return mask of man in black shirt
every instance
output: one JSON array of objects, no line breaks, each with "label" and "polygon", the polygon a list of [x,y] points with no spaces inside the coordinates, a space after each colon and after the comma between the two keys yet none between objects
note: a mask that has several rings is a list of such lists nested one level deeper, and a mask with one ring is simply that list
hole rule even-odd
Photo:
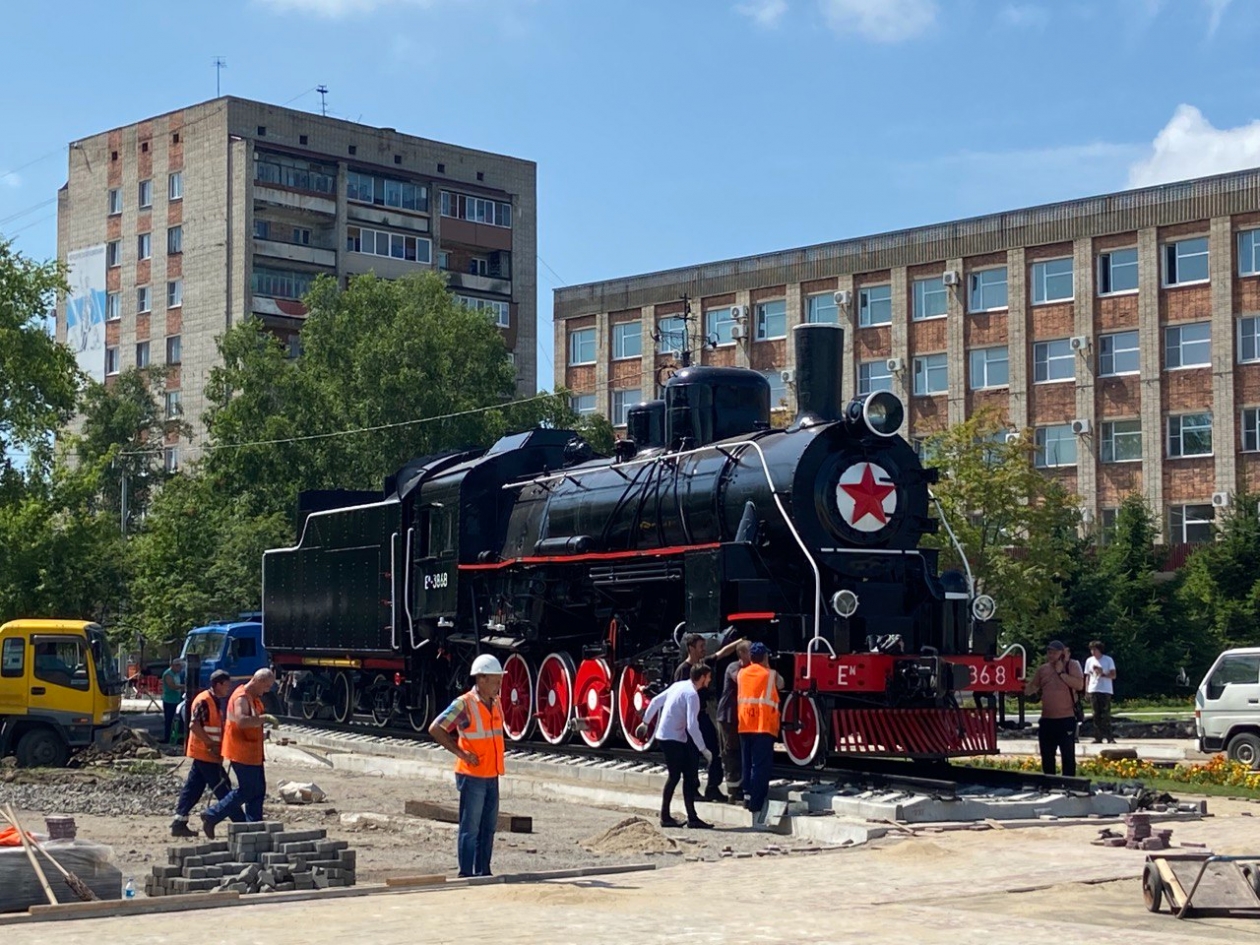
[{"label": "man in black shirt", "polygon": [[[720,790],[723,776],[723,764],[717,731],[715,701],[712,697],[715,686],[712,681],[698,692],[701,702],[701,710],[699,718],[700,729],[711,758],[709,763],[706,789],[701,799],[721,803],[727,800]],[[706,640],[701,634],[690,633],[684,636],[683,643],[687,658],[676,667],[673,682],[689,679],[692,667],[704,663],[706,654]],[[737,641],[729,643],[714,654],[714,661],[722,660],[734,652]]]},{"label": "man in black shirt", "polygon": [[[727,777],[727,786],[730,798],[734,801],[743,801],[741,747],[738,725],[738,672],[751,663],[751,645],[746,639],[736,639],[734,643],[736,659],[731,659],[722,672],[721,694],[718,701],[717,718],[722,749],[721,758]],[[733,630],[728,636],[734,636]]]}]

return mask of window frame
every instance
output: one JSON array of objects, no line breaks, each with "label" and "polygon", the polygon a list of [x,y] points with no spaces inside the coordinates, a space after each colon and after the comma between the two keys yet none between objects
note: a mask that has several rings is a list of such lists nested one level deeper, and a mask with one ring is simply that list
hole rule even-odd
[{"label": "window frame", "polygon": [[[1260,452],[1260,406],[1243,406],[1240,411],[1240,452]],[[1248,414],[1252,414],[1249,425]],[[1251,442],[1248,446],[1249,435]]]},{"label": "window frame", "polygon": [[[1140,375],[1141,366],[1140,333],[1136,328],[1122,331],[1105,333],[1099,336],[1098,369],[1098,377],[1116,377]],[[1118,355],[1122,354],[1126,355],[1131,352],[1137,353],[1138,365],[1134,370],[1115,371],[1115,361]],[[1129,335],[1133,335],[1135,347],[1116,348],[1112,343],[1112,349],[1109,353],[1103,350],[1107,341]],[[1103,357],[1110,357],[1112,362],[1110,371],[1103,369]]]},{"label": "window frame", "polygon": [[[912,366],[913,378],[912,387],[914,396],[938,396],[943,394],[947,395],[949,387],[948,370],[948,354],[943,351],[914,356]],[[941,389],[927,389],[927,384],[934,372],[939,372],[943,370],[945,374],[944,385]],[[920,376],[924,379],[923,389],[920,388]],[[934,359],[941,359],[938,364]]]},{"label": "window frame", "polygon": [[[1171,371],[1210,368],[1212,363],[1212,348],[1211,321],[1192,321],[1164,326],[1164,371]],[[1206,360],[1189,364],[1181,363],[1174,365],[1170,365],[1170,358],[1173,348],[1170,339],[1175,331],[1178,338],[1176,346],[1179,362],[1184,360],[1183,350],[1187,343],[1181,340],[1181,333],[1190,328],[1206,328],[1206,339],[1198,339],[1188,343],[1194,345],[1201,345],[1206,343],[1207,349]]]},{"label": "window frame", "polygon": [[[877,391],[892,391],[894,373],[887,368],[887,359],[881,358],[858,363],[857,392],[859,396],[864,396]],[[884,381],[888,382],[886,386],[876,385]],[[883,372],[876,374],[876,370]]]},{"label": "window frame", "polygon": [[[1143,446],[1142,442],[1143,434],[1140,418],[1118,418],[1105,420],[1100,425],[1099,448],[1099,463],[1117,464],[1141,462]],[[1118,458],[1116,452],[1117,437],[1133,438],[1136,432],[1137,456]],[[1136,424],[1136,430],[1127,430],[1118,434],[1115,428],[1117,424]]]},{"label": "window frame", "polygon": [[117,376],[120,372],[121,358],[119,345],[105,347],[105,376]]},{"label": "window frame", "polygon": [[182,391],[178,389],[166,391],[164,395],[164,419],[168,421],[173,421],[178,419],[183,416],[182,405]]},{"label": "window frame", "polygon": [[[1174,515],[1178,516],[1180,520],[1179,534],[1173,543],[1184,544],[1194,544],[1207,542],[1212,540],[1215,528],[1215,508],[1209,503],[1182,503],[1168,505],[1168,516],[1169,536],[1171,540],[1177,527],[1174,523]],[[1208,533],[1205,539],[1193,539],[1188,536],[1187,528],[1206,526]],[[1208,518],[1202,518],[1202,511],[1196,513],[1196,517],[1192,519],[1188,518],[1190,509],[1207,510]]]},{"label": "window frame", "polygon": [[[1033,347],[1034,384],[1045,384],[1074,382],[1076,378],[1076,361],[1077,353],[1071,349],[1071,338],[1060,338],[1034,342]],[[1060,364],[1065,361],[1071,364],[1071,373],[1065,377],[1049,377],[1051,364]],[[1053,345],[1066,345],[1066,353],[1051,353],[1049,348]],[[1038,376],[1043,364],[1047,376],[1043,378]],[[1044,359],[1038,357],[1042,352],[1046,353]]]},{"label": "window frame", "polygon": [[[1009,270],[1007,265],[999,265],[970,270],[967,275],[968,281],[968,312],[974,314],[998,311],[1009,310]],[[977,295],[983,300],[985,287],[984,278],[987,274],[1001,272],[1003,276],[1001,283],[1004,299],[1003,303],[999,305],[985,305],[981,307],[977,305]],[[990,284],[996,286],[995,282]]]},{"label": "window frame", "polygon": [[[570,395],[570,410],[579,417],[593,415],[598,412],[598,399],[596,393],[583,393]],[[589,398],[590,408],[586,409],[579,403]]]},{"label": "window frame", "polygon": [[122,319],[121,302],[121,292],[106,292],[106,298],[105,313],[107,322],[118,321]]},{"label": "window frame", "polygon": [[[781,340],[787,338],[787,313],[786,298],[766,300],[756,303],[755,313],[756,318],[755,341],[766,341]],[[782,332],[777,334],[771,334],[771,325],[780,319],[782,323]],[[777,311],[770,311],[771,307],[776,307]]]},{"label": "window frame", "polygon": [[152,259],[152,232],[137,233],[137,262]]},{"label": "window frame", "polygon": [[107,268],[116,268],[121,267],[122,263],[121,246],[121,240],[114,240],[106,242],[106,256]]},{"label": "window frame", "polygon": [[[715,347],[735,346],[737,342],[730,334],[731,329],[740,322],[731,314],[735,307],[732,303],[704,309],[703,313],[706,331],[705,340],[707,344],[713,338]],[[723,341],[723,330],[727,339]]]},{"label": "window frame", "polygon": [[[835,291],[821,293],[813,293],[806,296],[805,311],[805,318],[807,324],[840,324],[840,307],[835,300]],[[824,311],[832,312],[832,317],[828,319],[817,317]]]},{"label": "window frame", "polygon": [[[687,350],[688,344],[688,328],[686,316],[680,314],[661,315],[657,320],[656,327],[657,331],[656,352],[660,354],[670,354],[675,351]],[[681,344],[670,344],[669,341],[680,337]],[[669,327],[665,327],[667,323],[671,323]]]},{"label": "window frame", "polygon": [[[1260,363],[1260,315],[1244,315],[1239,318],[1236,332],[1237,350],[1237,364]],[[1253,353],[1251,357],[1244,357],[1245,334],[1244,329],[1246,323],[1250,323],[1252,328],[1252,343]]]},{"label": "window frame", "polygon": [[152,289],[150,285],[136,286],[136,314],[146,314],[152,312]]},{"label": "window frame", "polygon": [[[151,355],[150,342],[147,340],[136,342],[135,349],[135,359],[137,369],[143,369],[149,367],[151,362]],[[143,357],[140,355],[143,351]]]},{"label": "window frame", "polygon": [[168,173],[168,201],[173,202],[178,201],[183,199],[183,192],[182,169]]},{"label": "window frame", "polygon": [[123,201],[121,187],[109,188],[107,191],[107,216],[113,216],[121,215],[123,211]]},{"label": "window frame", "polygon": [[152,178],[138,181],[138,208],[142,210],[151,209],[153,205],[153,195]]},{"label": "window frame", "polygon": [[[1197,412],[1195,413],[1186,413],[1168,414],[1165,425],[1165,459],[1202,458],[1213,456],[1215,446],[1213,418],[1211,412]],[[1183,422],[1190,417],[1207,417],[1207,426],[1200,425],[1193,427],[1192,431],[1208,430],[1209,447],[1206,452],[1185,453],[1186,424]],[[1174,438],[1177,442],[1180,452],[1173,452]],[[1174,436],[1174,422],[1177,430]]]},{"label": "window frame", "polygon": [[[1210,282],[1210,239],[1206,236],[1188,237],[1167,241],[1161,244],[1161,283],[1163,288],[1168,288],[1206,284]],[[1181,260],[1195,258],[1204,257],[1207,275],[1202,278],[1183,280],[1175,278],[1181,266]],[[1201,242],[1204,246],[1203,252],[1197,252],[1182,254],[1179,248],[1185,244]]]},{"label": "window frame", "polygon": [[[1065,424],[1052,424],[1036,427],[1034,433],[1034,443],[1035,447],[1034,460],[1034,468],[1050,469],[1065,468],[1077,466],[1079,462],[1079,441],[1077,435],[1073,432],[1071,423]],[[1058,431],[1054,441],[1055,445],[1067,442],[1072,443],[1072,460],[1068,462],[1057,461],[1052,463],[1048,460],[1049,435],[1050,431]],[[1062,435],[1066,430],[1066,436]]]},{"label": "window frame", "polygon": [[[912,280],[911,290],[912,296],[912,304],[911,321],[925,321],[948,317],[949,287],[945,285],[943,276],[917,278]],[[926,307],[928,297],[940,295],[944,302],[944,310],[938,313],[926,314],[920,314]],[[939,290],[935,289],[929,290],[925,287],[933,281],[939,285]]]},{"label": "window frame", "polygon": [[[877,283],[858,287],[858,327],[877,327],[891,324],[893,319],[892,283]],[[871,315],[873,305],[887,306],[887,317],[877,320]],[[886,293],[886,297],[872,298],[873,293]]]},{"label": "window frame", "polygon": [[167,255],[182,255],[183,251],[182,244],[182,224],[175,224],[167,228]]},{"label": "window frame", "polygon": [[168,365],[175,365],[182,364],[182,334],[175,334],[166,336],[166,359],[165,363]]},{"label": "window frame", "polygon": [[[643,402],[642,388],[611,389],[610,394],[610,421],[614,427],[627,426],[629,409]],[[625,399],[628,394],[633,394],[633,400]]]},{"label": "window frame", "polygon": [[[598,357],[598,342],[595,326],[591,326],[571,330],[568,337],[569,351],[569,357],[568,366],[583,366],[596,364]],[[577,356],[581,354],[581,349],[586,347],[586,342],[589,337],[591,351],[589,360],[579,360]]]},{"label": "window frame", "polygon": [[[1060,304],[1075,301],[1075,272],[1074,257],[1069,255],[1035,260],[1030,266],[1032,286],[1032,305]],[[1038,289],[1044,294],[1047,290],[1048,279],[1064,277],[1064,273],[1058,273],[1048,274],[1046,270],[1049,265],[1066,261],[1069,265],[1067,275],[1071,288],[1070,294],[1063,297],[1046,297],[1038,298]],[[1037,276],[1040,269],[1040,280]]]},{"label": "window frame", "polygon": [[[6,637],[0,644],[0,678],[22,679],[25,675],[26,641],[24,637]],[[16,661],[12,659],[16,650]],[[16,666],[11,665],[16,662]]]},{"label": "window frame", "polygon": [[[615,323],[611,328],[612,356],[613,361],[642,359],[642,323],[640,319]],[[638,350],[630,353],[626,352],[626,345],[628,340],[633,340],[634,345]],[[626,331],[631,325],[635,328],[633,332]]]},{"label": "window frame", "polygon": [[766,379],[770,389],[770,407],[771,411],[788,409],[786,402],[789,396],[788,385],[783,380],[781,370],[763,370],[759,372]]},{"label": "window frame", "polygon": [[[969,389],[976,391],[1009,388],[1009,345],[996,345],[969,349],[968,358]],[[989,383],[989,377],[990,365],[1003,364],[1007,378],[1000,383]],[[976,379],[977,355],[984,356],[982,362],[983,373],[985,383],[977,384]],[[988,358],[989,353],[999,351],[1004,355],[1000,358]]]},{"label": "window frame", "polygon": [[182,277],[167,281],[167,309],[182,308],[182,296],[183,282]]},{"label": "window frame", "polygon": [[[1238,269],[1237,275],[1242,278],[1260,275],[1260,228],[1252,228],[1237,231]],[[1244,269],[1244,245],[1248,240],[1251,244],[1250,251],[1252,269]]]},{"label": "window frame", "polygon": [[[1096,275],[1097,282],[1096,295],[1103,298],[1108,297],[1135,294],[1141,289],[1138,280],[1140,273],[1140,262],[1137,246],[1127,246],[1101,251],[1097,254]],[[1116,267],[1112,262],[1112,257],[1117,253],[1129,253],[1133,253],[1133,263],[1122,263],[1120,268],[1127,268],[1131,265],[1135,272],[1135,285],[1131,288],[1116,289],[1108,288],[1105,292],[1102,287],[1106,283],[1109,287],[1114,281],[1114,274]],[[1107,271],[1106,279],[1103,275],[1105,263]]]}]

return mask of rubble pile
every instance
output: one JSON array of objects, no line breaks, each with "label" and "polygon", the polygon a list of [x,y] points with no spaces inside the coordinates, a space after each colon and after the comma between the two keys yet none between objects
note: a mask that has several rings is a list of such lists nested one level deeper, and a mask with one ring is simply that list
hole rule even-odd
[{"label": "rubble pile", "polygon": [[355,884],[356,854],[346,841],[328,840],[325,830],[286,831],[283,824],[278,822],[227,824],[227,839],[186,846],[171,847],[168,851],[168,865],[155,866],[144,887],[147,896],[157,896],[218,891],[235,891],[241,893],[264,893],[351,886]]},{"label": "rubble pile", "polygon": [[0,778],[5,802],[20,810],[52,810],[67,815],[96,815],[108,817],[123,817],[153,815],[155,798],[173,797],[177,795],[184,779],[164,768],[138,771],[121,766],[106,769],[78,770],[35,768],[6,768],[0,764]]},{"label": "rubble pile", "polygon": [[91,745],[74,754],[68,762],[68,767],[76,768],[91,767],[109,767],[121,762],[127,762],[135,760],[156,760],[162,758],[163,754],[156,740],[147,732],[123,726],[120,734],[108,750],[103,750],[95,745]]},{"label": "rubble pile", "polygon": [[1101,830],[1099,836],[1093,843],[1102,846],[1146,850],[1161,850],[1170,848],[1172,829],[1152,830],[1150,813],[1132,813],[1125,816],[1126,833],[1122,836],[1107,828]]}]

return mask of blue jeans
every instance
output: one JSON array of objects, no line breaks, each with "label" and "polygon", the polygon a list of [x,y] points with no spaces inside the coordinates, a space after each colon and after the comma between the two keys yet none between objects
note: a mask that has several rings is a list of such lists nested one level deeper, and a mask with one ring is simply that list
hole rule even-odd
[{"label": "blue jeans", "polygon": [[169,744],[172,738],[178,703],[168,702],[164,701],[162,705],[163,709],[163,731],[162,744]]},{"label": "blue jeans", "polygon": [[233,762],[232,769],[237,779],[237,787],[208,809],[204,816],[206,820],[214,825],[225,819],[237,820],[242,813],[245,822],[258,822],[262,820],[263,806],[266,790],[264,767],[260,765],[250,765]]},{"label": "blue jeans", "polygon": [[[191,769],[182,789],[175,809],[176,817],[180,820],[185,820],[194,807],[201,799],[208,787],[218,801],[222,801],[232,790],[227,774],[219,763],[195,759],[191,759]],[[239,812],[236,819],[240,819]]]},{"label": "blue jeans", "polygon": [[775,739],[773,735],[762,733],[740,733],[742,777],[741,783],[746,796],[745,806],[749,811],[758,812],[766,805],[773,764],[773,750]]},{"label": "blue jeans", "polygon": [[458,843],[459,877],[491,876],[490,866],[499,805],[499,782],[497,777],[487,778],[456,774],[456,786],[460,793]]}]

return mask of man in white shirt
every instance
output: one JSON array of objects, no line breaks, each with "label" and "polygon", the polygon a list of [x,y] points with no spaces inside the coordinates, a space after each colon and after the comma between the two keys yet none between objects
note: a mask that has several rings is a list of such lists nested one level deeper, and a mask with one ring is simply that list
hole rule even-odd
[{"label": "man in white shirt", "polygon": [[695,810],[695,803],[699,789],[697,755],[703,756],[707,765],[711,760],[711,752],[706,747],[699,723],[700,701],[698,692],[709,684],[712,672],[706,664],[700,663],[692,666],[687,678],[673,684],[651,700],[643,715],[643,721],[636,733],[640,739],[646,737],[648,724],[659,714],[660,719],[656,729],[656,737],[665,756],[668,775],[663,791],[660,822],[662,827],[677,827],[682,825],[671,816],[670,809],[675,788],[682,779],[688,828],[709,829],[712,825],[700,819]]},{"label": "man in white shirt", "polygon": [[1096,640],[1089,643],[1091,655],[1086,661],[1084,671],[1092,707],[1093,743],[1102,743],[1104,739],[1110,743],[1115,743],[1111,728],[1111,702],[1114,691],[1113,681],[1117,675],[1114,659],[1104,653],[1103,643]]}]

